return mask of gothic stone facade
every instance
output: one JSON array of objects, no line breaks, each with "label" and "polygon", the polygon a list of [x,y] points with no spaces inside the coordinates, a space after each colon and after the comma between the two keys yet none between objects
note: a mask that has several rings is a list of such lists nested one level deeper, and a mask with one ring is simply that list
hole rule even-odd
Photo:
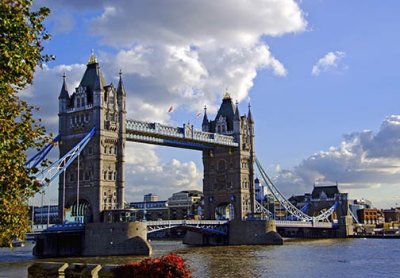
[{"label": "gothic stone facade", "polygon": [[214,121],[209,121],[205,112],[201,130],[220,134],[234,136],[239,145],[237,148],[216,147],[212,150],[207,150],[203,151],[203,161],[204,171],[203,188],[205,207],[205,219],[216,219],[221,218],[238,219],[242,220],[255,211],[254,165],[254,123],[251,113],[250,108],[247,116],[240,116],[237,103],[233,104],[231,97],[227,93],[224,98]]},{"label": "gothic stone facade", "polygon": [[124,168],[125,126],[126,110],[125,106],[126,96],[121,76],[117,89],[112,84],[106,85],[98,63],[92,53],[82,79],[78,87],[73,94],[69,95],[65,81],[65,76],[59,99],[59,132],[61,136],[60,151],[60,157],[64,156],[72,148],[95,126],[95,134],[80,154],[78,167],[78,158],[68,167],[64,174],[60,175],[59,184],[59,199],[60,209],[59,214],[63,216],[63,207],[71,212],[73,216],[80,215],[85,217],[85,221],[99,222],[101,211],[107,209],[124,208],[124,191],[125,177]]}]

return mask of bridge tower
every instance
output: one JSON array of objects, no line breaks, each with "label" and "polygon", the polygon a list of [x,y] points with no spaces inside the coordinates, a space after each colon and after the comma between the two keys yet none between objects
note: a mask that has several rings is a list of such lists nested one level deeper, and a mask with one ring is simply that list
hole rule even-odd
[{"label": "bridge tower", "polygon": [[248,214],[254,213],[255,207],[254,168],[254,123],[249,106],[248,115],[240,116],[239,111],[238,104],[234,104],[229,94],[226,92],[214,121],[209,121],[205,110],[202,126],[203,131],[226,135],[234,136],[235,141],[239,143],[239,147],[216,147],[211,150],[207,150],[203,151],[203,161],[204,171],[203,188],[205,207],[205,219],[212,219],[227,218],[244,220]]},{"label": "bridge tower", "polygon": [[75,146],[93,127],[97,128],[95,134],[80,155],[67,169],[59,178],[59,215],[64,216],[64,209],[71,212],[71,216],[78,216],[86,222],[100,222],[100,214],[104,209],[124,208],[124,186],[125,182],[124,163],[125,134],[126,130],[125,124],[126,112],[125,102],[126,96],[121,73],[117,89],[112,84],[106,85],[105,81],[96,58],[92,52],[85,72],[79,85],[70,96],[68,92],[65,80],[65,75],[59,98],[59,132],[61,136],[60,151],[60,158]]}]

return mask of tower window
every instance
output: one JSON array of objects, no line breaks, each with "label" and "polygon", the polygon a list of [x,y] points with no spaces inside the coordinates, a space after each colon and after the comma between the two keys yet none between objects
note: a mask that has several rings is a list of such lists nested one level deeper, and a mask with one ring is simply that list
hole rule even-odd
[{"label": "tower window", "polygon": [[77,106],[79,109],[80,105],[80,98],[77,98]]},{"label": "tower window", "polygon": [[111,180],[112,180],[112,173],[110,170],[108,173],[108,179]]}]

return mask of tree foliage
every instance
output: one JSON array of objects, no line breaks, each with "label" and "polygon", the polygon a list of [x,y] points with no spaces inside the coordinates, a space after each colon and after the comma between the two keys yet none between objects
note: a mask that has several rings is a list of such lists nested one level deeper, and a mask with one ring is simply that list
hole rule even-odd
[{"label": "tree foliage", "polygon": [[29,148],[38,148],[43,145],[46,139],[44,127],[40,124],[40,120],[36,121],[33,116],[34,107],[19,98],[18,92],[32,83],[35,68],[52,57],[42,54],[44,41],[50,39],[42,22],[51,10],[44,7],[31,12],[32,0],[0,0],[0,7],[0,145],[0,246],[10,245],[13,239],[23,239],[28,229],[28,208],[27,199],[39,190],[39,184],[30,177],[34,169],[27,169],[24,165],[26,158],[26,153]]}]

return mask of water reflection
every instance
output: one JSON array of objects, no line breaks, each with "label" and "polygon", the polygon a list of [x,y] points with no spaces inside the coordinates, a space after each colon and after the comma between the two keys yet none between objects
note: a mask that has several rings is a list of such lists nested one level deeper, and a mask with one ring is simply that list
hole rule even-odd
[{"label": "water reflection", "polygon": [[[328,239],[326,240],[308,240],[286,241],[283,246],[229,246],[207,247],[188,247],[177,241],[152,241],[153,256],[159,256],[173,252],[183,257],[188,263],[193,271],[193,277],[305,277],[365,277],[369,276],[398,277],[400,266],[396,261],[400,254],[400,240],[396,239],[356,239],[352,240]],[[144,258],[139,256],[109,257],[90,257],[38,260],[32,257],[30,248],[33,246],[27,246],[23,248],[17,248],[13,251],[6,249],[0,249],[0,277],[27,277],[27,266],[36,261],[57,261],[105,264],[117,264],[138,261]]]}]

